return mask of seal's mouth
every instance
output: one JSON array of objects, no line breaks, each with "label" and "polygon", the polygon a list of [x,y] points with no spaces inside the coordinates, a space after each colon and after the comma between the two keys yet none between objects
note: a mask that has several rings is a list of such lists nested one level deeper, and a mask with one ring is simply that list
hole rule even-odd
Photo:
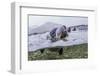
[{"label": "seal's mouth", "polygon": [[62,39],[68,36],[67,32],[62,32],[61,36],[61,40]]}]

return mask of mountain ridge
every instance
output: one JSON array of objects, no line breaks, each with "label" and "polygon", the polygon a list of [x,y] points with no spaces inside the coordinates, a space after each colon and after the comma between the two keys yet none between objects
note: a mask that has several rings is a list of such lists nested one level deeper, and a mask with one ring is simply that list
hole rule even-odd
[{"label": "mountain ridge", "polygon": [[[38,27],[33,29],[31,28],[29,28],[28,36],[29,34],[29,36],[35,34],[33,35],[38,34],[39,34],[51,31],[54,27],[55,28],[62,26],[64,24],[59,24],[52,22],[47,22],[43,24]],[[80,30],[88,30],[88,25],[83,24],[79,25],[69,26],[68,29],[70,27],[71,29],[75,28],[78,28]],[[30,32],[30,30],[31,30],[31,31]]]}]

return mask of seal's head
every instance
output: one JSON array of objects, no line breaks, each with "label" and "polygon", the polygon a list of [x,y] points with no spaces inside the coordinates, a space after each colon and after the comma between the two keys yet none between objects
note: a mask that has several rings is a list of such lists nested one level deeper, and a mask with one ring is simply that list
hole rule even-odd
[{"label": "seal's head", "polygon": [[61,26],[62,27],[52,29],[49,34],[50,37],[49,37],[52,42],[58,41],[59,40],[64,39],[68,36],[67,29],[65,25]]},{"label": "seal's head", "polygon": [[61,26],[63,27],[63,30],[61,32],[61,37],[60,38],[62,39],[66,37],[67,35],[68,37],[67,30],[67,29],[65,25]]}]

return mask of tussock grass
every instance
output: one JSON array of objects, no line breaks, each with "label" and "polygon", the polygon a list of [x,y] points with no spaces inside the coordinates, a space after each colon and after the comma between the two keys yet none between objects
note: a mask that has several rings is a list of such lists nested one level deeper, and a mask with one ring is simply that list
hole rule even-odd
[{"label": "tussock grass", "polygon": [[63,47],[64,51],[63,49],[63,54],[61,55],[60,56],[58,50],[57,52],[58,48],[48,49],[47,47],[43,53],[40,52],[40,50],[37,50],[33,52],[28,52],[28,59],[29,61],[36,60],[50,60],[63,59],[75,59],[88,58],[88,44],[86,43],[87,44],[82,44],[78,45],[70,46]]}]

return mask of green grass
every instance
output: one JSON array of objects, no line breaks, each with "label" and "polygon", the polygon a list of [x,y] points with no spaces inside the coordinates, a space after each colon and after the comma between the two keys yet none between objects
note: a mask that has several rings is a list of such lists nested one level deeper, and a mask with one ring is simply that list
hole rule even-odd
[{"label": "green grass", "polygon": [[88,44],[82,44],[78,45],[70,46],[63,47],[64,50],[62,55],[59,55],[58,50],[57,52],[57,48],[53,48],[51,52],[51,49],[46,48],[44,52],[42,53],[41,54],[40,50],[37,50],[33,52],[28,52],[28,59],[29,61],[36,60],[49,60],[62,59],[75,59],[88,58]]}]

